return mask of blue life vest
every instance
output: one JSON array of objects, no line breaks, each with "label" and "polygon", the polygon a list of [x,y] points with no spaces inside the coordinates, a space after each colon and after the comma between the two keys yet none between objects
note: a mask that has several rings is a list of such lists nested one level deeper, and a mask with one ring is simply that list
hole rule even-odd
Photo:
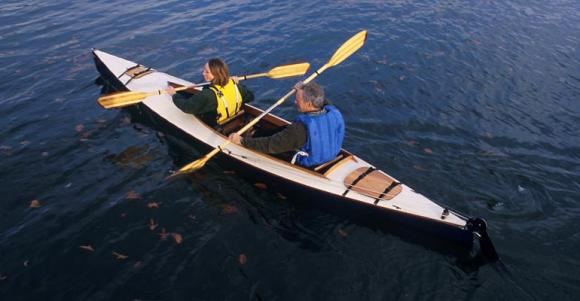
[{"label": "blue life vest", "polygon": [[345,129],[344,121],[342,115],[336,107],[331,105],[324,106],[325,113],[317,114],[302,114],[297,117],[296,121],[304,124],[307,132],[307,143],[299,150],[308,153],[308,156],[299,156],[297,160],[298,164],[302,166],[309,167],[318,165],[334,159],[340,151],[344,139]]}]

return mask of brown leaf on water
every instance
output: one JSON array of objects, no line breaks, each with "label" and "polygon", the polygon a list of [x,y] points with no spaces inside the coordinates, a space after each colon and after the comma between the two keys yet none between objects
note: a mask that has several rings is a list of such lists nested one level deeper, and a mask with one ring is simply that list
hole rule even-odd
[{"label": "brown leaf on water", "polygon": [[347,237],[348,235],[348,233],[344,230],[342,228],[338,228],[338,233],[343,237]]},{"label": "brown leaf on water", "polygon": [[75,131],[78,133],[82,132],[84,129],[85,128],[83,124],[77,124],[75,127]]},{"label": "brown leaf on water", "polygon": [[81,138],[84,139],[88,140],[88,137],[89,139],[92,133],[92,131],[85,131],[87,132],[83,132],[81,135]]},{"label": "brown leaf on water", "polygon": [[234,171],[223,171],[224,174],[229,175],[234,175],[237,173]]},{"label": "brown leaf on water", "polygon": [[41,207],[40,201],[35,199],[36,200],[32,200],[29,206],[29,208],[37,208]]},{"label": "brown leaf on water", "polygon": [[159,208],[159,204],[156,202],[149,202],[147,205],[148,208]]},{"label": "brown leaf on water", "polygon": [[237,213],[238,209],[233,205],[227,204],[225,204],[221,206],[221,213],[227,215]]},{"label": "brown leaf on water", "polygon": [[429,148],[424,148],[423,151],[428,154],[433,154],[433,151]]},{"label": "brown leaf on water", "polygon": [[78,247],[80,248],[87,251],[93,252],[96,250],[90,245],[82,245]]},{"label": "brown leaf on water", "polygon": [[140,199],[142,198],[140,194],[134,191],[129,191],[126,196],[126,199],[131,200],[135,200]]},{"label": "brown leaf on water", "polygon": [[128,256],[114,251],[112,253],[116,258],[118,260],[124,260],[128,258]]},{"label": "brown leaf on water", "polygon": [[162,240],[166,240],[168,235],[169,235],[166,231],[166,229],[164,228],[161,229],[163,230],[159,233],[161,241]]},{"label": "brown leaf on water", "polygon": [[183,238],[181,234],[177,233],[172,233],[173,238],[177,244],[181,244],[183,242]]},{"label": "brown leaf on water", "polygon": [[414,140],[410,140],[405,143],[410,146],[415,146],[417,143],[418,142]]},{"label": "brown leaf on water", "polygon": [[260,182],[254,184],[254,185],[256,188],[264,190],[267,189],[267,185],[263,183],[258,183]]},{"label": "brown leaf on water", "polygon": [[138,261],[133,264],[133,268],[138,269],[142,267],[143,266],[143,262],[142,261]]},{"label": "brown leaf on water", "polygon": [[244,254],[240,254],[238,258],[238,261],[240,265],[245,265],[247,262],[247,256]]},{"label": "brown leaf on water", "polygon": [[149,228],[152,232],[153,231],[158,227],[158,224],[154,221],[155,220],[151,218],[149,222]]}]

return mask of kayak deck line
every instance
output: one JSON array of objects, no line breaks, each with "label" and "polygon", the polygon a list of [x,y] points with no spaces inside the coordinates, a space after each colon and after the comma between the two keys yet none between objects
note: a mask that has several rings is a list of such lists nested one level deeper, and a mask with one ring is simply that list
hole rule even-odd
[{"label": "kayak deck line", "polygon": [[[273,155],[261,153],[232,143],[221,149],[222,155],[253,169],[308,190],[321,192],[332,196],[343,202],[357,203],[370,207],[429,221],[447,227],[454,232],[477,235],[481,238],[487,237],[485,220],[476,218],[469,218],[447,207],[442,206],[420,194],[391,176],[342,148],[336,158],[311,169],[291,164],[288,154]],[[164,120],[195,141],[214,149],[228,140],[227,135],[243,127],[247,122],[263,113],[261,109],[245,103],[242,110],[224,125],[221,132],[209,126],[193,115],[183,112],[174,105],[170,95],[163,94],[148,97],[138,105],[151,111],[155,117]],[[118,89],[125,89],[129,91],[153,91],[166,88],[169,82],[174,86],[192,86],[190,82],[107,53],[99,50],[92,50],[100,75],[110,77]],[[268,112],[252,129],[255,137],[268,136],[291,123],[286,120]],[[135,67],[137,76],[131,77],[127,71]],[[199,86],[194,90],[202,90]]]}]

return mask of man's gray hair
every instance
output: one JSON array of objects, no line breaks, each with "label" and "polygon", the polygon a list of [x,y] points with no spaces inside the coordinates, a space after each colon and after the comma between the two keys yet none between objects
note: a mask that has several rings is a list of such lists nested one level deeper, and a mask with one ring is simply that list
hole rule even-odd
[{"label": "man's gray hair", "polygon": [[324,91],[322,87],[316,83],[314,82],[309,82],[309,83],[305,85],[301,88],[303,91],[304,100],[311,103],[314,107],[318,108],[322,108],[324,104],[325,97],[324,96]]}]

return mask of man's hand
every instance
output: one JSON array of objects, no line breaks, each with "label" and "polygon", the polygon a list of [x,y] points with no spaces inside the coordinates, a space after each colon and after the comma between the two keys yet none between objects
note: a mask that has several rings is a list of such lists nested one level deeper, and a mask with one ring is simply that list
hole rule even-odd
[{"label": "man's hand", "polygon": [[237,133],[233,133],[229,135],[228,140],[236,144],[241,145],[242,141],[242,137],[238,134]]}]

